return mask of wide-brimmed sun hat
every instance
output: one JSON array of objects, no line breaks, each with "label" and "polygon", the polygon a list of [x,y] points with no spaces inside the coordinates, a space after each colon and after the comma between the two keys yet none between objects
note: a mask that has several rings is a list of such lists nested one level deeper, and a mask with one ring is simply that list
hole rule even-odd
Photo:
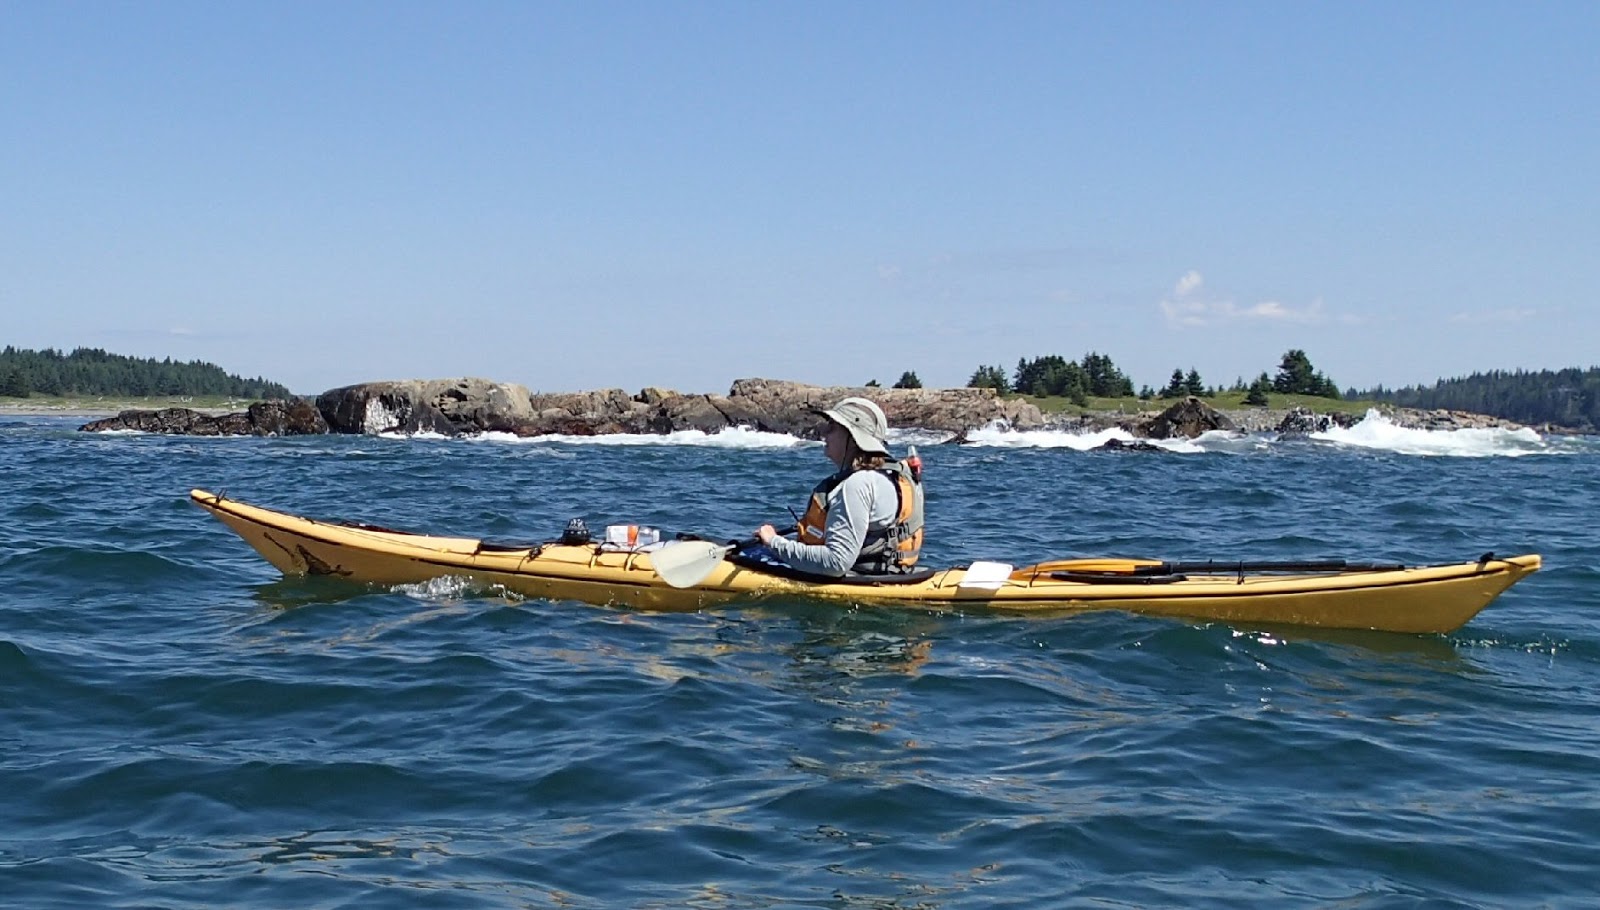
[{"label": "wide-brimmed sun hat", "polygon": [[864,453],[874,453],[889,454],[886,438],[888,429],[886,416],[877,404],[865,398],[851,397],[842,400],[833,407],[819,411],[823,416],[847,430],[858,449]]}]

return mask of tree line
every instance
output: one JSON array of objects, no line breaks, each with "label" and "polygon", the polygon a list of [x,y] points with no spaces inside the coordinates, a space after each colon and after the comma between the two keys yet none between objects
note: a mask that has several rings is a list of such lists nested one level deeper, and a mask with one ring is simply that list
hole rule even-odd
[{"label": "tree line", "polygon": [[293,396],[285,386],[261,378],[245,379],[226,373],[216,365],[196,360],[186,363],[112,354],[100,349],[78,348],[67,355],[53,349],[38,351],[7,346],[0,353],[0,397],[24,398],[33,395],[101,395],[139,397],[165,395],[210,396],[250,399],[289,398]]},{"label": "tree line", "polygon": [[1090,351],[1078,361],[1069,361],[1057,354],[1019,360],[1015,372],[1009,377],[1000,366],[980,366],[969,381],[968,387],[991,388],[1002,393],[1012,392],[1040,397],[1065,397],[1079,404],[1085,404],[1089,397],[1130,397],[1134,394],[1132,382],[1114,363],[1110,357]]},{"label": "tree line", "polygon": [[1347,396],[1390,402],[1402,407],[1457,410],[1486,414],[1525,424],[1549,424],[1590,432],[1600,428],[1600,367],[1586,369],[1570,368],[1554,371],[1491,371],[1448,380],[1440,379],[1430,386],[1390,389],[1380,386],[1366,390],[1348,390]]},{"label": "tree line", "polygon": [[[1011,375],[998,365],[980,365],[969,380],[968,387],[993,389],[1003,394],[1013,393],[1042,397],[1065,397],[1082,407],[1090,397],[1105,398],[1133,397],[1133,382],[1106,356],[1092,351],[1078,361],[1069,361],[1058,355],[1019,359],[1016,369]],[[1336,383],[1314,368],[1304,350],[1290,349],[1281,359],[1276,377],[1263,372],[1248,387],[1240,378],[1227,390],[1246,393],[1245,403],[1266,405],[1270,393],[1305,395],[1338,399],[1342,396]],[[1206,385],[1197,370],[1192,367],[1186,372],[1181,368],[1174,369],[1168,384],[1158,391],[1144,385],[1137,396],[1143,399],[1192,396],[1214,397],[1220,392],[1218,387]]]}]

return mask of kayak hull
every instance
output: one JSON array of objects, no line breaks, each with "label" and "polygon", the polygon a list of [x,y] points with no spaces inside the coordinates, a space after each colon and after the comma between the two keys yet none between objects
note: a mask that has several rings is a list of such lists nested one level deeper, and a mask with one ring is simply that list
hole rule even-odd
[{"label": "kayak hull", "polygon": [[442,537],[315,520],[255,506],[196,489],[190,499],[220,520],[286,576],[323,575],[376,585],[414,584],[442,577],[460,577],[526,597],[655,610],[692,610],[768,596],[798,596],[840,600],[858,604],[902,604],[938,609],[988,608],[1012,611],[1062,611],[1107,609],[1233,624],[1282,624],[1413,633],[1445,633],[1461,627],[1514,583],[1541,567],[1538,554],[1435,566],[1326,572],[1190,575],[1162,584],[1100,578],[1092,582],[1055,577],[1068,560],[1019,568],[988,584],[968,583],[966,566],[939,570],[916,582],[888,584],[845,583],[782,578],[730,562],[721,562],[702,582],[684,589],[670,587],[653,571],[650,552],[610,551],[595,545],[499,545],[472,538]]}]

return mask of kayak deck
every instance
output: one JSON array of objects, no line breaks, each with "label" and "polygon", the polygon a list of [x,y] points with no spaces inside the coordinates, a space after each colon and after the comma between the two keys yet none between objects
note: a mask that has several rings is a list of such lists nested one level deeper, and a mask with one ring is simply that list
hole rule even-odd
[{"label": "kayak deck", "polygon": [[1534,554],[1444,565],[1412,567],[1362,567],[1310,572],[1246,571],[1169,575],[1154,583],[1138,569],[1156,564],[1154,560],[1062,559],[1018,568],[986,562],[940,569],[913,583],[879,584],[781,577],[735,561],[721,562],[701,583],[685,589],[671,588],[653,571],[650,552],[619,551],[592,544],[497,545],[473,538],[432,536],[361,525],[324,522],[262,508],[198,489],[191,491],[191,500],[220,520],[286,576],[323,575],[380,585],[415,583],[455,575],[530,597],[659,610],[691,610],[764,596],[791,595],[873,604],[903,604],[945,609],[988,607],[1011,611],[1108,609],[1228,623],[1286,624],[1413,633],[1442,633],[1458,629],[1519,579],[1539,569],[1541,558]]}]

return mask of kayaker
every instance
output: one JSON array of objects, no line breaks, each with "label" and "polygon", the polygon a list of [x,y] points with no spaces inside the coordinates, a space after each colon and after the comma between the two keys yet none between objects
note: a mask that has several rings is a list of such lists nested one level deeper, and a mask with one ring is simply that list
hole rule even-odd
[{"label": "kayaker", "polygon": [[813,489],[806,513],[801,517],[796,540],[780,536],[771,524],[763,524],[754,534],[773,556],[790,567],[807,573],[836,577],[852,571],[863,574],[886,574],[910,571],[917,562],[923,539],[923,500],[919,465],[914,452],[904,461],[892,458],[886,440],[888,425],[883,411],[876,403],[861,397],[850,397],[819,413],[829,421],[824,437],[825,454],[839,469]]}]

